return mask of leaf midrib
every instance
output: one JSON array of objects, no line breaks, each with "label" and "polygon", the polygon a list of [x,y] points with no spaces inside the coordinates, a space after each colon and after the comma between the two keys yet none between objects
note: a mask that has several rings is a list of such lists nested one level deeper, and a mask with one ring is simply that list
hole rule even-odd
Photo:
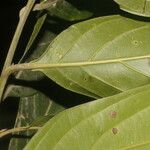
[{"label": "leaf midrib", "polygon": [[[143,55],[143,56],[127,57],[125,58],[121,57],[123,58],[109,59],[104,60],[90,61],[80,62],[64,63],[50,63],[46,64],[36,63],[32,63],[28,64],[28,67],[25,67],[24,70],[27,69],[38,69],[36,70],[41,69],[45,69],[56,68],[71,67],[86,66],[95,65],[102,64],[117,63],[124,61],[131,61],[141,59],[146,59],[150,58],[150,55]],[[24,66],[26,65],[25,63]],[[18,66],[17,64],[16,66]]]}]

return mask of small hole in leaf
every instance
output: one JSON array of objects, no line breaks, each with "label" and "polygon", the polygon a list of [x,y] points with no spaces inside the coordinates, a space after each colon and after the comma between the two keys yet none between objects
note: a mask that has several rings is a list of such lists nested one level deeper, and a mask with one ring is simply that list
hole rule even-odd
[{"label": "small hole in leaf", "polygon": [[84,81],[87,81],[87,78],[84,78]]},{"label": "small hole in leaf", "polygon": [[136,40],[133,40],[132,44],[133,42],[133,45],[138,46],[139,44],[140,43]]}]

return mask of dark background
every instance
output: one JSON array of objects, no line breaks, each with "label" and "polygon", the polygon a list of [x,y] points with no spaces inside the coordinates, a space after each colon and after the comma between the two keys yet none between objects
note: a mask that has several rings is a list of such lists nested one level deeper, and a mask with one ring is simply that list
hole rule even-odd
[{"label": "dark background", "polygon": [[[5,1],[1,2],[0,7],[0,58],[0,70],[1,70],[11,41],[16,27],[19,20],[19,16],[18,15],[21,8],[26,4],[26,0],[11,0],[9,1]],[[75,6],[80,9],[88,10],[92,12],[93,12],[94,16],[93,17],[113,14],[120,13],[118,6],[112,1],[114,0],[70,0],[71,3]],[[12,128],[14,123],[18,107],[18,100],[11,98],[9,98],[9,99],[0,105],[0,128]],[[35,20],[31,20],[35,17],[31,15],[28,22],[27,21],[26,27],[24,31],[24,33],[21,39],[17,53],[15,56],[16,60],[20,57],[23,52],[18,51],[22,49],[27,41],[29,35],[30,35],[34,21]],[[7,137],[3,139],[0,139],[0,150],[3,150],[7,149],[7,146],[9,142],[9,137]],[[64,24],[68,25],[72,24],[70,22],[66,22],[60,21],[61,26]],[[59,88],[58,86],[55,88]],[[62,93],[64,92],[63,90]]]},{"label": "dark background", "polygon": [[[25,0],[12,0],[8,1],[5,1],[1,2],[0,7],[0,70],[1,70],[7,53],[11,40],[15,31],[15,29],[19,19],[18,15],[20,8],[24,6],[25,2]],[[11,99],[7,104],[6,102],[0,105],[0,129],[3,128],[8,128],[13,126],[14,122],[14,118],[15,118],[18,107],[18,102]],[[4,150],[7,149],[7,146],[9,142],[9,138],[3,138],[5,139],[0,139],[0,150]]]},{"label": "dark background", "polygon": [[8,49],[14,32],[19,19],[18,15],[20,8],[22,8],[24,6],[25,2],[24,0],[13,0],[9,1],[3,1],[0,5],[0,19],[1,17],[0,24],[0,67],[2,67],[2,65],[5,59],[7,52]]}]

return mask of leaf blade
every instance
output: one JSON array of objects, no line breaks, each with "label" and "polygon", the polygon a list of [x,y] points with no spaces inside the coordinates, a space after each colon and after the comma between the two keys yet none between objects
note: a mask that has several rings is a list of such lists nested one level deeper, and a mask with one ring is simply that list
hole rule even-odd
[{"label": "leaf blade", "polygon": [[[60,34],[52,43],[44,54],[37,60],[33,63],[42,64],[58,64],[58,67],[49,69],[38,69],[43,72],[50,78],[62,86],[70,90],[86,95],[93,97],[103,97],[113,95],[117,93],[148,84],[150,83],[149,73],[150,69],[148,63],[150,55],[149,48],[149,40],[150,24],[146,22],[137,21],[119,16],[110,16],[106,17],[102,17],[71,26],[71,27]],[[144,67],[137,67],[140,62],[145,62]],[[60,66],[64,64],[65,67],[59,67],[59,63]]]},{"label": "leaf blade", "polygon": [[[16,118],[15,127],[22,127],[33,126],[37,126],[39,127],[44,125],[46,121],[47,121],[50,119],[60,111],[64,110],[64,107],[56,103],[46,96],[39,92],[37,92],[31,96],[20,98],[18,113]],[[22,133],[16,133],[21,137],[15,137],[10,140],[9,146],[9,150],[13,150],[17,149],[18,150],[22,150],[29,141],[35,132],[31,131],[26,131]]]},{"label": "leaf blade", "polygon": [[137,15],[146,17],[150,17],[150,10],[149,12],[150,2],[147,0],[138,0],[140,1],[132,0],[127,0],[129,1],[125,0],[114,0],[115,2],[119,4],[121,9],[130,13]]},{"label": "leaf blade", "polygon": [[[150,86],[148,85],[113,96],[106,98],[94,101],[65,111],[59,114],[46,124],[44,128],[33,138],[29,144],[25,149],[26,150],[30,149],[37,150],[41,148],[47,149],[48,148],[57,150],[58,149],[65,150],[69,149],[73,149],[79,150],[84,149],[95,150],[100,148],[103,149],[109,149],[114,150],[119,149],[123,150],[133,148],[139,147],[142,145],[144,146],[144,141],[146,142],[145,146],[141,150],[145,148],[145,147],[149,148],[150,147],[149,142],[150,137],[149,134],[149,123],[150,103],[149,98],[150,90]],[[138,122],[140,118],[140,123]]]},{"label": "leaf blade", "polygon": [[53,4],[53,7],[48,8],[47,11],[49,15],[52,15],[65,20],[73,21],[86,19],[92,16],[93,14],[91,12],[84,10],[80,10],[76,8],[70,3],[64,0],[59,0],[59,2],[58,0],[54,6]]}]

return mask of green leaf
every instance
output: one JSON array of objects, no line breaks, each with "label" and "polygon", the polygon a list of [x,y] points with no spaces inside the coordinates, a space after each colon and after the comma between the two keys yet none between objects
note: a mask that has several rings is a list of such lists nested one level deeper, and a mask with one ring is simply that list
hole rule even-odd
[{"label": "green leaf", "polygon": [[120,16],[110,16],[104,17],[97,18],[77,24],[73,25],[58,36],[55,39],[49,46],[46,51],[39,59],[33,62],[39,65],[42,64],[46,64],[49,66],[54,65],[49,69],[36,69],[41,71],[57,83],[65,88],[76,92],[82,94],[95,98],[108,96],[116,94],[127,90],[145,85],[150,83],[150,69],[149,65],[150,53],[149,46],[150,48],[150,23],[148,22],[137,21]]},{"label": "green leaf", "polygon": [[38,18],[34,26],[34,28],[30,38],[27,45],[23,55],[22,56],[21,61],[20,59],[20,63],[24,58],[30,49],[32,45],[37,37],[45,21],[47,15],[45,14],[41,15],[42,11],[39,13],[38,12],[37,18]]},{"label": "green leaf", "polygon": [[49,15],[57,16],[58,17],[65,20],[73,21],[78,20],[82,20],[88,18],[92,16],[92,13],[88,11],[84,10],[79,10],[72,5],[68,2],[64,0],[58,0],[57,3],[48,9],[47,10]]},{"label": "green leaf", "polygon": [[131,149],[140,150],[149,150],[150,148],[150,98],[150,85],[142,87],[132,90],[130,90],[114,96],[98,100],[66,110],[59,114],[53,118],[37,133],[26,147],[25,150],[48,150],[46,149],[55,150],[117,150],[127,150]]},{"label": "green leaf", "polygon": [[115,2],[119,4],[121,9],[130,13],[135,14],[141,16],[150,17],[150,1],[148,0],[114,0]]},{"label": "green leaf", "polygon": [[[38,72],[24,71],[19,71],[15,76],[16,80],[20,82],[20,86],[15,83],[11,84],[10,83],[6,91],[5,96],[5,97],[9,96],[16,97],[20,97],[18,113],[16,120],[15,127],[21,127],[31,125],[37,126],[41,126],[45,124],[46,121],[55,115],[60,111],[61,111],[65,108],[64,107],[56,103],[46,96],[34,89],[33,90],[32,83],[37,84],[40,79],[44,77],[43,73]],[[39,38],[38,36],[38,42],[35,43],[31,54],[27,59],[26,62],[27,62],[39,57],[46,49],[49,44],[56,35],[57,34],[53,33],[48,29],[44,26],[42,34],[41,33]],[[9,146],[9,150],[22,150],[24,146],[28,143],[31,137],[35,132],[27,131],[28,132],[18,133],[19,136],[13,137],[11,139]],[[37,36],[35,32],[36,30],[37,32],[37,27],[34,31],[34,35],[33,33],[30,43],[31,42],[28,46],[28,51],[31,47],[32,41],[35,36]],[[41,21],[45,18],[41,18],[38,23],[42,24],[41,23]]]},{"label": "green leaf", "polygon": [[[32,96],[21,98],[20,101],[19,108],[16,120],[15,127],[19,127],[34,126],[43,126],[47,120],[51,118],[59,112],[65,109],[60,105],[56,103],[49,98],[38,92]],[[31,131],[25,131],[27,132],[19,133],[17,134],[21,136],[20,137],[12,138],[9,145],[9,150],[22,150],[24,146],[28,143],[30,139],[35,132]]]},{"label": "green leaf", "polygon": [[[40,38],[37,44],[36,44],[32,53],[27,59],[26,62],[28,62],[39,57],[46,49],[50,43],[54,38],[56,35],[57,34],[53,33],[47,29],[45,29],[44,31],[43,29],[43,34]],[[15,83],[11,84],[9,84],[6,91],[5,96],[6,97],[10,96],[17,97],[22,97],[31,96],[38,92],[34,89],[28,86],[28,87],[22,84],[23,85],[18,85]],[[15,76],[15,77],[16,80],[20,80],[22,82],[34,82],[39,80],[44,77],[44,74],[40,72],[23,71],[19,71]]]}]

